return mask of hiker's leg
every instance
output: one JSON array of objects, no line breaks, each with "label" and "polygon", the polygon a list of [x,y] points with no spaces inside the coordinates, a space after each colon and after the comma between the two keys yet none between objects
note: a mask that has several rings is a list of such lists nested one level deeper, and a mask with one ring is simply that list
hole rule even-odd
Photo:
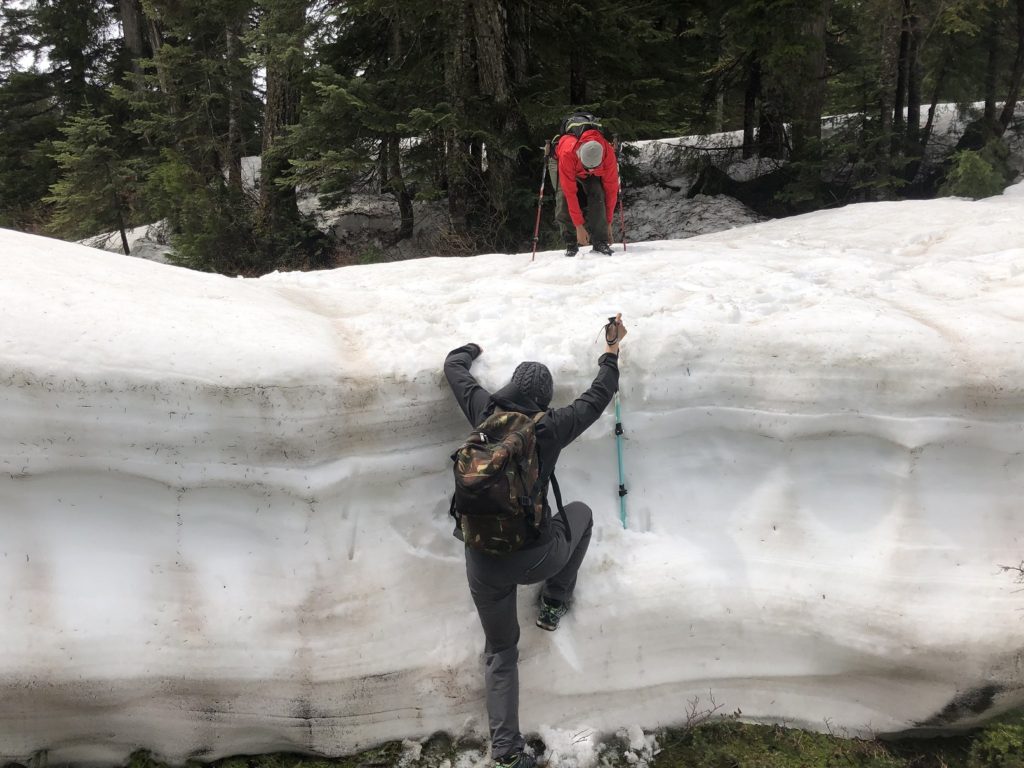
[{"label": "hiker's leg", "polygon": [[596,244],[608,244],[610,240],[610,235],[606,213],[606,205],[603,185],[600,178],[596,176],[589,176],[585,183],[588,203],[586,210],[586,217],[587,227],[591,235],[591,243]]},{"label": "hiker's leg", "polygon": [[586,554],[591,537],[593,515],[591,509],[583,503],[576,501],[564,506],[564,515],[557,515],[551,518],[552,532],[556,540],[565,544],[559,549],[568,554],[561,569],[546,580],[542,589],[542,595],[550,599],[565,602],[571,600],[576,584],[578,571]]},{"label": "hiker's leg", "polygon": [[523,749],[525,741],[519,730],[518,706],[519,700],[518,669],[518,642],[520,634],[516,606],[516,581],[506,582],[503,576],[504,564],[495,558],[467,550],[467,576],[471,593],[485,634],[485,689],[491,739],[492,756],[496,761]]},{"label": "hiker's leg", "polygon": [[569,212],[565,196],[559,183],[556,170],[554,180],[556,192],[555,201],[555,218],[558,225],[563,242],[566,246],[571,245],[576,243],[575,227],[572,222]]}]

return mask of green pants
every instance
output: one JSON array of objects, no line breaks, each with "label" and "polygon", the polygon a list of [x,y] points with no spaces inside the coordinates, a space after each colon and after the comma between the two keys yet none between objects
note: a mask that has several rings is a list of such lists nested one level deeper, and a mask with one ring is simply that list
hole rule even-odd
[{"label": "green pants", "polygon": [[[611,235],[606,216],[606,203],[601,177],[589,176],[582,179],[577,178],[577,194],[581,209],[584,213],[585,225],[589,233],[592,244],[609,244]],[[570,216],[565,196],[558,181],[557,164],[551,172],[556,191],[555,216],[564,242],[567,246],[577,242],[575,227]]]}]

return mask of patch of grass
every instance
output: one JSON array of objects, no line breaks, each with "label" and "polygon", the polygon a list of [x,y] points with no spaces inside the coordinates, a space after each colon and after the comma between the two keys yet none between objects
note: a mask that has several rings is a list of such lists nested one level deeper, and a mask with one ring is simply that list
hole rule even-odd
[{"label": "patch of grass", "polygon": [[971,744],[968,761],[968,768],[1024,768],[1024,713],[1016,713],[991,724],[978,734]]},{"label": "patch of grass", "polygon": [[731,720],[717,720],[683,732],[666,731],[658,739],[662,749],[653,762],[659,768],[804,768],[855,766],[861,768],[902,768],[908,764],[896,757],[879,741],[849,739],[777,726],[750,725]]},{"label": "patch of grass", "polygon": [[[650,760],[626,756],[628,744],[622,734],[610,736],[604,742],[597,768],[628,768],[641,763],[653,768],[1024,768],[1024,710],[1004,716],[980,730],[958,736],[890,741],[855,739],[779,726],[745,724],[730,716],[711,719],[718,707],[692,712],[689,726],[657,732],[658,750]],[[214,762],[190,761],[185,768],[448,768],[489,763],[486,744],[454,739],[440,732],[417,745],[391,741],[351,756],[330,757],[283,753],[229,757]],[[135,752],[123,768],[169,768],[146,751]]]}]

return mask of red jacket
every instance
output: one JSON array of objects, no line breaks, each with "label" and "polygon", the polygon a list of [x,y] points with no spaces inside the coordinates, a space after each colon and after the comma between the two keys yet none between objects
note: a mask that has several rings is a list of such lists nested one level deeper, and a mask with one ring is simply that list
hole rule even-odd
[{"label": "red jacket", "polygon": [[[619,190],[619,180],[617,162],[613,148],[598,130],[592,129],[583,132],[579,139],[569,134],[563,135],[559,140],[555,150],[558,166],[558,177],[561,188],[565,196],[569,213],[574,226],[584,225],[584,217],[580,207],[577,191],[577,180],[591,175],[600,177],[604,191],[607,221],[612,221]],[[585,168],[576,154],[576,148],[583,143],[591,140],[598,141],[604,148],[602,163],[591,171]]]}]

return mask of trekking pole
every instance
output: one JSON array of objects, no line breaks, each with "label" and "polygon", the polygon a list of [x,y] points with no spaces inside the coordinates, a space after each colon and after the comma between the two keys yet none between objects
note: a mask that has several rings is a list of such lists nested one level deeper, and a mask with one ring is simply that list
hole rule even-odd
[{"label": "trekking pole", "polygon": [[618,464],[619,481],[618,492],[620,500],[620,518],[623,529],[627,529],[626,496],[628,492],[625,485],[624,471],[622,449],[623,430],[621,420],[620,400],[619,391],[615,392],[615,416],[616,422],[615,429]]},{"label": "trekking pole", "polygon": [[539,229],[541,217],[542,204],[544,196],[544,190],[547,173],[547,169],[551,143],[550,140],[545,142],[543,161],[542,176],[540,184],[536,216],[534,233],[533,234],[531,262],[535,259],[539,235]]},{"label": "trekking pole", "polygon": [[[623,432],[619,391],[617,389],[614,396],[615,410],[615,430],[619,485],[618,486],[618,493],[620,501],[620,518],[623,528],[627,529],[626,496],[628,492],[625,485],[624,468],[622,448]],[[617,317],[610,317],[605,329],[606,341],[611,344],[618,340],[618,334],[616,326]]]},{"label": "trekking pole", "polygon": [[618,199],[618,205],[620,217],[620,233],[621,233],[623,249],[624,253],[627,249],[626,232],[625,228],[624,211],[621,190],[621,181],[620,184],[620,193]]},{"label": "trekking pole", "polygon": [[627,251],[627,245],[625,231],[624,211],[622,199],[622,186],[620,168],[618,162],[620,144],[617,133],[613,137],[613,147],[615,151],[617,169],[617,173],[619,177],[619,187],[617,199],[617,203],[620,219],[620,232],[622,240],[623,251]]}]

